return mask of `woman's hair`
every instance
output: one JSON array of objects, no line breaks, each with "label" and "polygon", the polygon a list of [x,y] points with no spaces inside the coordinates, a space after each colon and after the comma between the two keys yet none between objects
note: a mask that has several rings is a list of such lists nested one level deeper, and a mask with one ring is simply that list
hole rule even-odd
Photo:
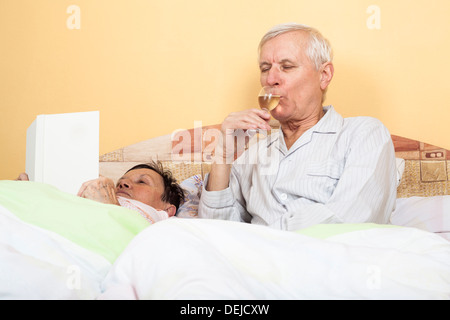
[{"label": "woman's hair", "polygon": [[126,173],[133,170],[140,169],[149,169],[154,171],[162,177],[164,185],[164,191],[162,195],[161,200],[167,203],[169,203],[175,206],[177,210],[184,201],[185,194],[184,191],[173,176],[172,172],[164,169],[162,163],[158,161],[159,162],[152,162],[145,164],[139,164],[129,169]]},{"label": "woman's hair", "polygon": [[287,32],[296,31],[301,31],[306,32],[309,36],[309,41],[308,46],[306,49],[306,53],[311,61],[315,66],[317,70],[326,62],[332,62],[333,56],[332,49],[330,43],[317,29],[310,27],[306,25],[294,23],[286,23],[277,25],[270,29],[263,37],[260,42],[259,47],[259,51],[266,42],[275,37],[279,35]]}]

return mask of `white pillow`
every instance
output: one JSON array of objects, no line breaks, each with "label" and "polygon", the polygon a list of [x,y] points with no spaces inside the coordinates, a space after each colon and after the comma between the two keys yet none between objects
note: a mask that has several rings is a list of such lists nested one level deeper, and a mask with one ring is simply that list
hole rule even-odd
[{"label": "white pillow", "polygon": [[391,216],[391,224],[408,227],[413,227],[438,234],[449,240],[450,240],[450,195],[441,195],[443,196],[423,197],[397,198],[396,202],[396,208]]},{"label": "white pillow", "polygon": [[177,217],[184,218],[194,218],[198,217],[198,207],[203,183],[201,175],[195,175],[188,178],[180,183],[180,185],[185,191],[185,196],[184,203],[180,207],[177,212]]}]

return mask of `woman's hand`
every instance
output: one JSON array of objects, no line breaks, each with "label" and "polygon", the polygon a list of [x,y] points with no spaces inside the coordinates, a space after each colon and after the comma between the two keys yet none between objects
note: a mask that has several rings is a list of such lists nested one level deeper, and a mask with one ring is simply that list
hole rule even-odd
[{"label": "woman's hand", "polygon": [[21,173],[16,180],[17,181],[29,181],[29,178],[27,174],[25,173]]},{"label": "woman's hand", "polygon": [[78,193],[78,196],[89,199],[99,202],[107,204],[112,204],[119,205],[116,195],[116,189],[114,184],[112,180],[108,178],[101,176],[97,179],[91,180],[83,183]]}]

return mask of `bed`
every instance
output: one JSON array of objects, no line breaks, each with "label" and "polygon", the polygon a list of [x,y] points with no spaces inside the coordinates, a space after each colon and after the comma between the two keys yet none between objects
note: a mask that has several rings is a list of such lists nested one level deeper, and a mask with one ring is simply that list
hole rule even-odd
[{"label": "bed", "polygon": [[64,193],[51,186],[32,182],[0,181],[0,298],[7,299],[233,299],[450,299],[450,151],[421,142],[393,135],[398,171],[398,195],[396,208],[388,225],[363,224],[318,225],[293,232],[281,231],[243,223],[201,219],[197,217],[197,208],[204,176],[208,174],[218,126],[199,126],[130,145],[100,156],[100,173],[115,180],[134,164],[158,160],[173,173],[186,191],[186,200],[176,217],[151,225],[136,212],[121,207],[106,205]]}]

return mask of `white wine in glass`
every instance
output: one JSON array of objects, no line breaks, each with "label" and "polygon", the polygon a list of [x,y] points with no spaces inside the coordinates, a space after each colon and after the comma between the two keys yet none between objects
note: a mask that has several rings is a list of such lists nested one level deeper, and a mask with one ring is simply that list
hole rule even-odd
[{"label": "white wine in glass", "polygon": [[276,108],[279,103],[280,99],[280,95],[276,93],[274,88],[269,86],[264,86],[260,91],[259,95],[258,96],[258,102],[260,106],[261,109],[265,109],[270,112],[271,111]]}]

